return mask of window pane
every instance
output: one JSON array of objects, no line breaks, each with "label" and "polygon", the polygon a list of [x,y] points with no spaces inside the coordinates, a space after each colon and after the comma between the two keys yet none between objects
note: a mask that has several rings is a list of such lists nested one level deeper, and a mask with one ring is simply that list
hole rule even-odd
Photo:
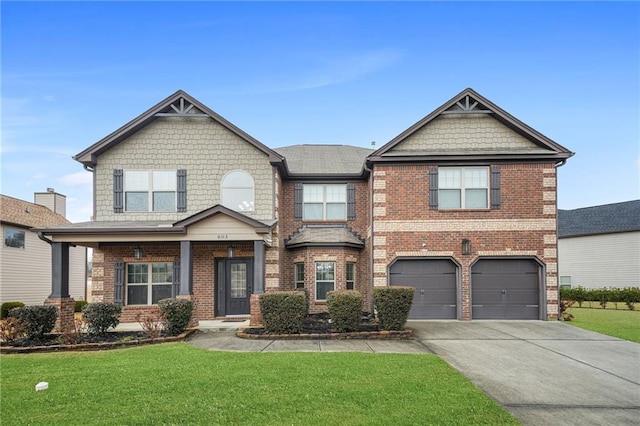
[{"label": "window pane", "polygon": [[323,214],[322,210],[323,206],[321,203],[310,204],[304,203],[304,220],[323,220]]},{"label": "window pane", "polygon": [[346,185],[326,185],[326,202],[341,202],[346,203]]},{"label": "window pane", "polygon": [[231,275],[231,298],[246,298],[247,294],[247,265],[243,263],[241,264],[232,264],[230,273]]},{"label": "window pane", "polygon": [[172,297],[172,285],[152,285],[152,304],[157,304],[160,300]]},{"label": "window pane", "polygon": [[316,300],[326,300],[327,294],[327,292],[335,290],[334,289],[334,283],[333,281],[329,282],[322,282],[318,281],[316,284]]},{"label": "window pane", "polygon": [[326,220],[342,220],[346,219],[346,204],[343,203],[339,204],[327,204],[326,206],[327,210],[326,215]]},{"label": "window pane", "polygon": [[235,211],[254,211],[254,192],[253,188],[223,188],[222,199],[222,204],[227,207]]},{"label": "window pane", "polygon": [[465,208],[469,209],[470,208],[487,208],[487,189],[467,189],[465,192]]},{"label": "window pane", "polygon": [[304,281],[304,264],[302,263],[298,263],[295,265],[296,271],[296,281]]},{"label": "window pane", "polygon": [[461,208],[461,191],[456,189],[440,189],[438,192],[438,208],[442,209],[457,208]]},{"label": "window pane", "polygon": [[175,171],[152,171],[153,187],[153,191],[176,191],[176,186],[177,180]]},{"label": "window pane", "polygon": [[175,211],[176,193],[174,192],[153,192],[153,211]]},{"label": "window pane", "polygon": [[148,211],[148,192],[126,192],[125,197],[125,210],[131,212],[144,211]]},{"label": "window pane", "polygon": [[355,274],[355,264],[351,263],[347,263],[346,266],[346,279],[347,281],[351,281],[354,280]]},{"label": "window pane", "polygon": [[236,171],[228,174],[224,177],[223,184],[223,188],[253,188],[254,184],[253,179],[250,174],[243,171]]},{"label": "window pane", "polygon": [[133,284],[146,283],[148,282],[148,264],[127,264],[127,283]]},{"label": "window pane", "polygon": [[148,296],[148,286],[144,285],[128,285],[127,288],[127,305],[146,305]]},{"label": "window pane", "polygon": [[5,243],[4,241],[5,246],[9,247],[20,248],[25,248],[25,232],[9,229],[5,229],[4,237]]},{"label": "window pane", "polygon": [[171,283],[172,281],[173,269],[173,265],[169,263],[153,263],[152,266],[152,283]]},{"label": "window pane", "polygon": [[488,170],[485,168],[466,168],[465,171],[465,188],[488,188]]},{"label": "window pane", "polygon": [[149,182],[149,175],[147,171],[125,171],[125,191],[129,192],[130,191],[134,192],[147,191],[150,189],[148,188]]},{"label": "window pane", "polygon": [[318,281],[335,280],[335,262],[316,262],[316,280]]},{"label": "window pane", "polygon": [[323,185],[303,185],[303,197],[304,203],[313,202],[318,202],[323,203]]},{"label": "window pane", "polygon": [[438,168],[438,182],[439,188],[461,188],[461,169],[457,168]]}]

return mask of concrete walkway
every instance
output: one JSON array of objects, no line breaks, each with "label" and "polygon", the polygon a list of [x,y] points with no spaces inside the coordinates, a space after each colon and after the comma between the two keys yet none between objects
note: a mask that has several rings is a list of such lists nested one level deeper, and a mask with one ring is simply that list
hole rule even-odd
[{"label": "concrete walkway", "polygon": [[409,325],[414,331],[415,337],[468,378],[486,393],[527,425],[640,425],[640,345],[580,329],[564,323],[535,321],[480,321],[470,322],[448,321],[410,321]]}]

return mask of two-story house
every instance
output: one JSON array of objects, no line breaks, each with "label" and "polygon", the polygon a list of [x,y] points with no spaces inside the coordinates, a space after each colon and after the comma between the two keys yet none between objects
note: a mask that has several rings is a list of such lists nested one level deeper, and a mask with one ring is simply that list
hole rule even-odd
[{"label": "two-story house", "polygon": [[[354,288],[365,294],[365,311],[372,311],[372,286],[409,285],[417,288],[412,318],[513,318],[542,319],[557,317],[556,246],[556,168],[573,154],[521,122],[469,88],[376,151],[351,146],[301,145],[270,149],[181,90],[75,156],[94,177],[95,220],[87,223],[49,227],[40,231],[53,241],[53,255],[66,252],[71,244],[93,247],[93,300],[123,304],[123,321],[128,321],[166,297],[190,298],[195,304],[194,320],[252,315],[252,322],[258,321],[258,295],[266,291],[306,288],[311,296],[311,312],[325,311],[327,291]],[[54,293],[69,298],[63,274],[53,280]]]}]

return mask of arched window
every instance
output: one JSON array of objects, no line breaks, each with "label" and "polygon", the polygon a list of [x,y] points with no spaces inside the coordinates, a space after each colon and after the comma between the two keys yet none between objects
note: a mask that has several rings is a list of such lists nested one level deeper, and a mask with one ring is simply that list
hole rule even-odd
[{"label": "arched window", "polygon": [[222,204],[226,207],[239,212],[250,212],[254,211],[254,181],[250,174],[242,170],[234,170],[225,175],[222,181]]}]

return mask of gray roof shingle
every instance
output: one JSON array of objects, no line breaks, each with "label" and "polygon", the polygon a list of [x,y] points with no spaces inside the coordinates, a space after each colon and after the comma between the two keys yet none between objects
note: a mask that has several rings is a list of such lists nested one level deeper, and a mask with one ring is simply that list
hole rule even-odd
[{"label": "gray roof shingle", "polygon": [[364,247],[364,242],[348,228],[342,225],[306,225],[293,234],[290,239],[286,241],[285,246],[289,248],[308,246],[339,246]]},{"label": "gray roof shingle", "polygon": [[371,149],[345,145],[325,145],[304,144],[278,148],[275,151],[286,158],[287,165],[290,173],[298,175],[358,175],[362,173],[366,157],[374,151]]},{"label": "gray roof shingle", "polygon": [[630,201],[589,207],[570,210],[558,210],[558,238],[575,236],[600,234],[635,231],[640,231],[640,200]]}]

